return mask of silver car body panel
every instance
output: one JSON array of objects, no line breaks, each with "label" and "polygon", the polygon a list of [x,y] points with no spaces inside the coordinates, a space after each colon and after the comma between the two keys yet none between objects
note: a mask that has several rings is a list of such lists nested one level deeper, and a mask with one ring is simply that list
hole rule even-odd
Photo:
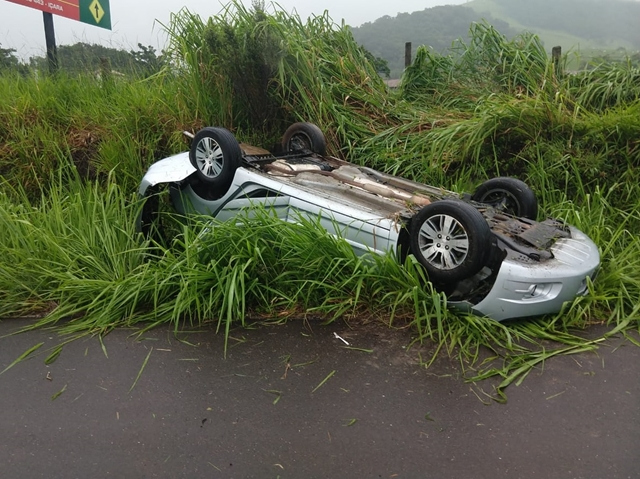
[{"label": "silver car body panel", "polygon": [[[195,171],[186,152],[162,160],[152,165],[142,179],[139,192],[144,197],[150,187],[167,182],[178,187],[170,189],[173,203],[179,212],[211,215],[221,221],[230,220],[239,214],[260,206],[271,208],[282,221],[297,222],[303,217],[315,222],[329,233],[345,239],[358,254],[374,253],[378,254],[397,253],[400,247],[401,231],[419,208],[414,203],[416,197],[406,198],[407,191],[435,196],[439,198],[457,196],[452,192],[391,176],[369,169],[345,163],[328,174],[317,171],[313,165],[299,165],[275,164],[273,172],[244,165],[237,169],[231,187],[223,197],[211,200],[205,199],[196,193],[188,179]],[[587,278],[593,278],[600,262],[599,252],[596,246],[585,234],[573,227],[569,227],[570,237],[557,239],[548,249],[551,253],[542,259],[534,260],[508,248],[487,292],[473,301],[450,301],[448,305],[499,320],[560,312],[564,303],[587,293]],[[283,172],[290,167],[294,174]]]},{"label": "silver car body panel", "polygon": [[[359,254],[371,253],[384,254],[394,249],[401,226],[393,216],[403,209],[391,201],[379,200],[372,200],[369,195],[354,194],[337,181],[318,175],[301,173],[293,177],[277,177],[255,170],[241,167],[236,172],[232,185],[227,194],[217,200],[207,200],[200,197],[188,183],[181,190],[172,190],[172,201],[180,213],[195,213],[211,215],[221,221],[226,221],[259,206],[270,207],[281,220],[296,223],[303,217],[318,224],[330,233],[345,239]],[[153,176],[157,177],[158,173],[154,171]],[[381,217],[381,212],[387,213]]]},{"label": "silver car body panel", "polygon": [[145,196],[148,188],[159,184],[179,182],[185,180],[197,170],[191,164],[189,158],[188,153],[181,153],[176,155],[163,159],[151,165],[145,174],[141,182],[139,189],[139,195]]},{"label": "silver car body panel", "polygon": [[453,302],[452,306],[473,311],[477,314],[490,317],[499,321],[510,318],[555,313],[561,310],[564,303],[573,300],[577,297],[588,293],[587,278],[594,278],[600,262],[597,246],[583,233],[574,227],[570,227],[571,237],[558,239],[551,248],[554,258],[535,264],[522,263],[508,256],[503,262],[490,292],[478,303],[474,305],[466,302]]}]

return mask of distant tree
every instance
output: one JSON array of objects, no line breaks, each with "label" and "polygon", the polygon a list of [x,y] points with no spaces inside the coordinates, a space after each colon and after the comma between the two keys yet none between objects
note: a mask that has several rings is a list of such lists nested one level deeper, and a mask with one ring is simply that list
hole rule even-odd
[{"label": "distant tree", "polygon": [[15,55],[16,49],[6,49],[2,48],[0,43],[0,69],[8,69],[16,66],[19,62],[18,58]]},{"label": "distant tree", "polygon": [[[105,59],[109,63],[112,70],[122,73],[131,73],[135,72],[135,64],[134,59],[131,53],[127,51],[103,46],[96,44],[89,44],[80,42],[72,45],[60,45],[57,50],[60,68],[68,73],[96,72],[100,71],[102,59]],[[47,70],[47,58],[43,56],[41,57],[31,57],[30,62],[33,67],[40,70]]]},{"label": "distant tree", "polygon": [[391,72],[388,63],[388,61],[380,57],[376,57],[370,52],[363,47],[362,47],[368,60],[373,64],[375,69],[377,73],[384,77],[389,78]]},{"label": "distant tree", "polygon": [[138,42],[138,51],[131,50],[130,53],[132,57],[134,65],[138,73],[146,77],[159,72],[163,67],[165,63],[165,55],[163,54],[157,55],[154,46],[145,46]]},{"label": "distant tree", "polygon": [[22,74],[28,73],[28,67],[23,63],[19,59],[15,54],[17,50],[10,48],[2,48],[0,43],[0,73],[15,72]]}]

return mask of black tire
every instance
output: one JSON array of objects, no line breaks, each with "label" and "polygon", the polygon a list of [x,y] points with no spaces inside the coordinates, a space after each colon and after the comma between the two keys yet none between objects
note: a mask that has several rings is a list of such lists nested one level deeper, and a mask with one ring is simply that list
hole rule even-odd
[{"label": "black tire", "polygon": [[440,200],[424,207],[412,218],[410,232],[410,245],[411,251],[418,261],[424,266],[431,281],[443,285],[450,285],[474,275],[485,266],[489,256],[492,234],[486,221],[480,212],[469,204],[455,200]]},{"label": "black tire", "polygon": [[313,123],[299,122],[291,125],[286,131],[282,139],[282,147],[284,152],[295,152],[307,150],[322,156],[326,156],[326,140],[324,135],[320,128]]},{"label": "black tire", "polygon": [[155,185],[147,189],[145,196],[141,199],[142,205],[136,226],[136,230],[142,234],[144,238],[152,240],[156,243],[163,244],[166,232],[165,229],[165,214],[166,206],[163,201],[167,192],[163,185]]},{"label": "black tire", "polygon": [[478,187],[472,197],[473,201],[490,205],[499,211],[519,217],[536,220],[538,211],[537,199],[534,192],[523,182],[517,179],[508,177],[498,177],[486,181]]},{"label": "black tire", "polygon": [[158,195],[153,190],[153,188],[148,188],[150,189],[142,200],[142,208],[140,212],[140,216],[137,223],[137,230],[143,234],[145,238],[150,238],[157,239],[159,230],[159,202]]},{"label": "black tire", "polygon": [[241,165],[242,157],[242,152],[236,139],[232,133],[224,128],[214,127],[206,127],[197,132],[192,141],[189,156],[191,164],[196,168],[196,175],[199,181],[219,197],[226,193],[232,182],[236,170]]}]

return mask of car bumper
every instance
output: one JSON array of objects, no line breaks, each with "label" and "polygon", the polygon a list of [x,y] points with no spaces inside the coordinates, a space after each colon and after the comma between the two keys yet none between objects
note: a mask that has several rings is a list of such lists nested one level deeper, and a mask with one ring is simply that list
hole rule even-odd
[{"label": "car bumper", "polygon": [[551,248],[554,257],[550,260],[540,263],[529,265],[507,259],[503,261],[493,286],[489,294],[476,304],[465,302],[452,302],[451,306],[473,312],[478,315],[487,316],[499,321],[513,318],[535,316],[559,312],[565,302],[574,300],[578,296],[588,293],[587,278],[593,278],[600,263],[600,256],[596,246],[584,233],[570,226],[571,237],[558,240]]},{"label": "car bumper", "polygon": [[159,161],[151,165],[145,174],[141,182],[139,189],[140,196],[145,196],[148,188],[163,183],[169,183],[183,181],[197,170],[191,165],[187,151]]}]

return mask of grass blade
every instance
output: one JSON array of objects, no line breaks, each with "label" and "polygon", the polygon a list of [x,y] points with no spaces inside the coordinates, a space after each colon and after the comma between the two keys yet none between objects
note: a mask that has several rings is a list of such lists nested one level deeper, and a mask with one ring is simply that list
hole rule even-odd
[{"label": "grass blade", "polygon": [[2,371],[1,370],[0,375],[4,374],[7,371],[20,362],[27,359],[45,343],[42,342],[30,348],[23,353],[15,360]]},{"label": "grass blade", "polygon": [[313,393],[325,384],[336,372],[336,370],[333,370],[311,391]]},{"label": "grass blade", "polygon": [[148,362],[150,357],[153,350],[153,346],[149,351],[135,379],[128,392],[131,393],[132,389],[133,390],[141,376]]}]

